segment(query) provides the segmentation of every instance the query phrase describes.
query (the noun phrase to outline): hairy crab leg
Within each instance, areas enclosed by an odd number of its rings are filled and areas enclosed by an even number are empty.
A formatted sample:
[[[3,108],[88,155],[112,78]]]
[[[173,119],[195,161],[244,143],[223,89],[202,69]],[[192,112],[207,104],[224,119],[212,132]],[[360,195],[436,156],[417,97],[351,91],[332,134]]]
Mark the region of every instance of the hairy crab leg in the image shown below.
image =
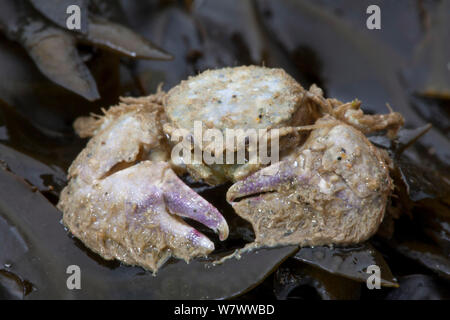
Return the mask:
[[[386,130],[390,138],[394,138],[399,130],[404,124],[404,118],[400,113],[394,112],[388,104],[388,107],[390,112],[386,114],[376,114],[374,115],[366,114],[360,109],[361,105],[361,101],[357,100],[351,101],[353,102],[343,103],[336,99],[327,99],[323,96],[323,92],[319,87],[312,85],[305,96],[321,108],[322,113],[330,115],[343,122],[354,127],[365,134]]]

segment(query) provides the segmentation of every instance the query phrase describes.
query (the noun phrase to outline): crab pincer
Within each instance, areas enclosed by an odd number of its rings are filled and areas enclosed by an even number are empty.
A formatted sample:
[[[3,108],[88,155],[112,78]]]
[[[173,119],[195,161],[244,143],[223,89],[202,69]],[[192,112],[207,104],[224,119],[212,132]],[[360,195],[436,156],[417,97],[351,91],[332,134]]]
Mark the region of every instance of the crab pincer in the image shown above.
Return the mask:
[[[77,123],[82,135],[93,135],[86,148],[82,151],[69,170],[69,184],[62,192],[58,206],[64,212],[63,221],[70,231],[86,245],[106,259],[117,259],[129,265],[138,265],[155,272],[171,257],[182,259],[188,261],[195,257],[207,255],[214,250],[213,242],[182,219],[189,218],[203,224],[216,232],[221,240],[228,238],[228,224],[217,209],[183,183],[171,168],[165,147],[163,137],[160,133],[161,107],[150,98],[143,98],[111,108],[103,117],[83,119],[84,123]]]
[[[316,122],[317,128],[313,130],[305,143],[281,161],[263,169],[236,183],[228,190],[227,197],[237,214],[250,222],[254,228],[256,237],[255,242],[258,246],[271,246],[292,244],[304,246],[339,244],[345,245],[358,243],[365,240],[375,233],[384,216],[387,200],[391,192],[392,184],[382,151],[373,146],[360,131],[328,115]]]
[[[228,226],[225,220],[218,210],[208,202],[201,197],[180,180],[176,174],[170,169],[166,174],[166,179],[163,187],[164,191],[164,197],[168,209],[171,213],[194,220],[208,227],[214,231],[219,235],[219,239],[223,240],[227,239],[229,231]]]

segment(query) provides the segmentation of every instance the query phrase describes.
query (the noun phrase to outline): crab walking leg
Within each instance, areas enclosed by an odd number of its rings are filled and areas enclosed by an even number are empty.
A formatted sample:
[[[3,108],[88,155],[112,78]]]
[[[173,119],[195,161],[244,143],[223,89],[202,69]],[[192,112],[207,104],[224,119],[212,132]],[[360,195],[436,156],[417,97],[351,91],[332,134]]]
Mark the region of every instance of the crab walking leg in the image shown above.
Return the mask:
[[[228,226],[225,220],[218,210],[204,199],[183,183],[172,170],[165,170],[165,183],[163,184],[164,196],[168,209],[171,213],[192,219],[203,224],[218,233],[220,240],[225,240],[228,236],[229,231]]]
[[[330,115],[354,127],[365,134],[373,133],[379,131],[387,130],[388,136],[391,138],[395,138],[399,129],[404,125],[404,118],[400,113],[394,112],[388,104],[387,105],[391,113],[383,114],[377,114],[373,115],[369,114],[365,114],[361,108],[361,101],[357,100],[343,104],[340,100],[330,98],[326,99],[323,95],[323,90],[313,84],[306,94],[306,97],[320,107],[322,113]]]
[[[288,244],[311,245],[352,244],[366,240],[376,231],[383,218],[388,196],[392,186],[387,167],[380,152],[369,142],[361,132],[328,116],[317,124],[335,120],[335,126],[323,127],[312,131],[306,143],[286,159],[278,163],[263,169],[245,179],[234,184],[227,193],[227,199],[239,215],[251,223],[255,231],[257,246],[271,246]]]

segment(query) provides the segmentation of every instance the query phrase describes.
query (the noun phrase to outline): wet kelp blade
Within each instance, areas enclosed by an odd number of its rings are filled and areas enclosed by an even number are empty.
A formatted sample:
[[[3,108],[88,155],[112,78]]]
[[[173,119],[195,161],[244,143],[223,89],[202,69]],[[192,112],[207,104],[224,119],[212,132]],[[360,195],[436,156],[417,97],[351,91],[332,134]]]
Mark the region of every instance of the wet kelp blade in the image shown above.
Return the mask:
[[[405,69],[405,73],[407,80],[414,91],[419,94],[426,97],[449,100],[450,98],[450,77],[448,56],[450,51],[450,18],[449,20],[450,5],[450,1],[441,1],[429,11],[429,20],[432,22],[426,26],[428,30],[423,37],[422,41],[418,44],[414,52],[415,54],[412,65]]]
[[[20,42],[41,72],[49,79],[61,86],[80,95],[90,101],[98,100],[100,96],[94,78],[80,56],[77,49],[77,41],[83,40],[89,43],[132,58],[137,58],[163,60],[171,60],[172,56],[131,30],[119,24],[111,22],[96,16],[87,16],[88,9],[85,1],[73,2],[69,1],[71,5],[79,5],[82,15],[81,19],[84,23],[86,31],[75,33],[68,30],[65,21],[68,17],[67,10],[67,1],[43,1],[37,0],[32,2],[38,11],[34,10],[27,0],[12,2],[8,0],[6,9],[6,13],[0,13],[0,24],[10,39]],[[40,15],[40,12],[44,14],[50,21]],[[55,7],[50,5],[56,2]],[[91,22],[87,24],[88,18]],[[59,12],[64,9],[64,13]],[[60,21],[62,16],[64,21]]]
[[[88,69],[79,56],[76,48],[76,44],[71,32],[67,31],[67,28],[61,29],[54,25],[44,18],[25,0],[17,1],[12,1],[8,0],[5,4],[5,8],[0,15],[0,24],[9,38],[20,43],[25,49],[41,72],[51,80],[61,86],[78,94],[91,101],[99,98],[99,94],[94,80]]]
[[[59,30],[54,28],[44,28],[44,30],[37,31],[24,42],[24,46],[35,63],[42,73],[51,80],[65,88],[79,94],[91,102],[100,98],[96,83],[91,73],[80,57],[77,50],[75,41],[68,32]]]
[[[47,192],[52,191],[55,189],[59,191],[66,185],[66,175],[64,171],[58,167],[45,164],[27,155],[2,144],[0,144],[0,166],[2,165],[6,166],[8,170],[23,178],[37,188],[40,192]]]
[[[450,292],[446,286],[442,282],[442,280],[436,278],[428,275],[416,274],[406,276],[399,278],[400,286],[389,293],[386,298],[388,300],[446,300],[450,299]]]
[[[196,3],[193,7],[193,16],[197,19],[206,42],[219,41],[222,39],[238,39],[240,45],[245,47],[253,64],[262,64],[265,52],[266,40],[264,36],[263,31],[258,21],[257,13],[253,1],[229,0],[227,1],[207,1]],[[210,51],[205,54],[205,58],[213,60],[212,56],[223,54],[219,52]],[[215,59],[220,61],[220,56]],[[208,46],[212,48],[213,44]],[[215,35],[220,34],[220,36]]]
[[[405,188],[408,196],[411,201],[416,202],[426,199],[439,199],[450,195],[450,184],[448,183],[449,175],[445,172],[438,172],[416,164],[407,157],[402,157],[394,162],[398,171],[399,177]]]
[[[21,279],[16,275],[12,273],[5,270],[0,270],[0,300],[21,300],[26,295],[30,293],[33,289],[32,285],[28,282]]]
[[[140,60],[136,62],[135,75],[147,95],[154,92],[160,83],[164,83],[163,90],[168,90],[183,80],[196,73],[194,62],[203,57],[202,44],[196,23],[190,14],[177,6],[170,6],[162,8],[153,7],[149,7],[151,3],[146,3],[146,13],[142,12],[142,3],[127,2],[127,6],[131,7],[130,10],[129,19],[133,18],[137,26],[141,26],[135,30],[145,37],[153,40],[168,51],[174,54],[174,60],[169,63],[161,63],[157,61],[147,60]]]
[[[0,195],[0,215],[8,227],[4,227],[15,240],[7,242],[13,247],[0,251],[0,266],[9,265],[8,271],[31,283],[34,288],[25,298],[34,299],[45,298],[70,299],[223,299],[237,296],[249,290],[260,283],[286,259],[297,251],[297,247],[288,247],[276,249],[263,249],[244,255],[239,259],[230,259],[221,265],[213,266],[211,261],[196,260],[187,265],[184,261],[172,261],[161,269],[156,276],[140,268],[125,266],[113,262],[108,263],[88,250],[81,250],[60,224],[61,213],[38,192],[33,192],[33,189],[22,180],[10,172],[0,169],[0,189],[9,191]],[[66,269],[73,264],[81,268],[81,290],[68,290]]]
[[[291,260],[281,266],[277,271],[274,278],[274,293],[277,298],[282,300],[291,299],[313,299],[317,296],[324,300],[351,300],[360,298],[361,288],[361,284],[350,279],[338,276],[314,267],[291,259]],[[313,294],[310,289],[315,291]]]
[[[194,261],[188,265],[192,268],[187,268],[182,263],[170,264],[165,267],[158,273],[158,277],[165,278],[161,283],[160,290],[156,298],[163,298],[169,296],[178,299],[224,299],[236,297],[246,292],[255,287],[259,284],[270,274],[286,259],[294,254],[299,248],[295,246],[288,247],[269,249],[261,249],[243,254],[240,259],[233,258],[226,261],[222,264],[214,266],[211,262],[199,261]],[[192,277],[201,277],[202,281],[196,281],[192,282]],[[180,285],[185,291],[179,292]]]
[[[395,244],[393,248],[406,257],[415,261],[436,273],[438,275],[446,279],[450,279],[450,261],[449,256],[444,254],[438,247],[425,243],[418,241],[406,241]]]
[[[323,246],[311,248],[307,247],[300,249],[293,259],[297,260],[326,271],[330,273],[354,280],[360,282],[366,282],[371,273],[367,273],[367,268],[372,265],[379,266],[381,273],[381,285],[387,287],[398,287],[397,281],[394,277],[382,255],[372,246],[368,242],[363,244],[351,247],[336,247],[332,248]]]
[[[92,16],[89,26],[89,30],[86,36],[80,38],[91,44],[114,52],[132,58],[159,60],[170,60],[174,58],[171,55],[148,40],[139,35],[128,28],[116,23],[108,21],[100,17]]]
[[[415,218],[418,219],[419,223],[423,228],[424,233],[438,245],[445,256],[450,257],[450,196],[441,200],[431,199],[424,200],[417,203],[417,212],[415,212]]]

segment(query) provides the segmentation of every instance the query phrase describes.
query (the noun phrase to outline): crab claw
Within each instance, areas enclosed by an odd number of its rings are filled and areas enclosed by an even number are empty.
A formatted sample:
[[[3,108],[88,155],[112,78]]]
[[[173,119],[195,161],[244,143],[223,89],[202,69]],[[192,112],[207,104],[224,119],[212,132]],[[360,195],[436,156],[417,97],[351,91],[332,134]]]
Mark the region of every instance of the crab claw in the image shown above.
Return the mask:
[[[117,258],[130,265],[139,265],[155,271],[171,256],[188,261],[194,257],[207,255],[214,250],[214,243],[179,217],[187,216],[214,228],[219,229],[224,237],[228,231],[227,224],[221,215],[201,197],[195,194],[188,194],[189,198],[175,200],[171,192],[175,175],[167,163],[144,161],[133,166],[117,172],[97,182],[93,185],[80,187],[73,183],[63,192],[59,206],[64,212],[63,222],[75,236],[82,240],[87,246],[107,259]],[[186,205],[177,205],[185,200]],[[182,185],[183,189],[189,187]]]
[[[306,245],[354,244],[365,240],[376,231],[383,218],[388,196],[391,190],[391,181],[382,153],[372,145],[360,131],[332,118],[317,121],[317,129],[313,130],[305,144],[282,161],[265,168],[234,184],[227,193],[227,199],[238,215],[250,222],[254,228],[256,244],[262,246],[291,245]]]
[[[92,138],[74,162],[69,170],[69,185],[62,191],[58,207],[64,212],[63,221],[72,233],[91,249],[106,259],[117,259],[127,264],[140,266],[156,272],[168,258],[173,257],[188,261],[197,256],[205,256],[214,250],[214,244],[210,239],[189,225],[183,218],[189,218],[203,224],[218,233],[221,240],[226,240],[229,231],[227,223],[219,211],[192,190],[178,178],[164,157],[164,142],[160,126],[161,108],[152,97],[129,100],[131,101],[109,109],[103,117],[80,120],[76,125],[85,134],[93,134]]]
[[[164,197],[169,211],[174,214],[192,219],[208,227],[217,233],[221,241],[227,239],[229,231],[227,223],[223,217],[217,209],[182,182],[172,170],[166,172],[166,179],[163,188],[165,190]]]
[[[232,204],[253,195],[261,195],[265,193],[269,193],[274,192],[281,188],[283,185],[295,180],[296,176],[292,163],[288,161],[281,161],[263,169],[262,169],[243,180],[236,183],[227,191],[227,200]]]

